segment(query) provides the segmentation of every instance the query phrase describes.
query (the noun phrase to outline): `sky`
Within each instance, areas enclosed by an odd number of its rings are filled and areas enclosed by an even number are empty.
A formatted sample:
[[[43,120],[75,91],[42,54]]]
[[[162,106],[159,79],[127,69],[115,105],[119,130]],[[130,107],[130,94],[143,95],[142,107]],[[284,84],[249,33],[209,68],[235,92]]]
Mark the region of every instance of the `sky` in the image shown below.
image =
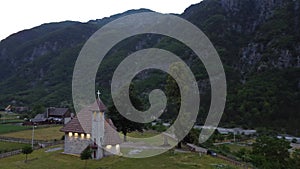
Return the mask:
[[[12,34],[25,29],[29,29],[44,23],[57,22],[68,20],[86,22],[90,20],[99,19],[115,14],[124,12],[131,9],[147,8],[160,13],[175,13],[179,14],[192,4],[198,3],[202,0],[1,0],[0,5],[0,20],[1,24],[0,33],[0,41]]]

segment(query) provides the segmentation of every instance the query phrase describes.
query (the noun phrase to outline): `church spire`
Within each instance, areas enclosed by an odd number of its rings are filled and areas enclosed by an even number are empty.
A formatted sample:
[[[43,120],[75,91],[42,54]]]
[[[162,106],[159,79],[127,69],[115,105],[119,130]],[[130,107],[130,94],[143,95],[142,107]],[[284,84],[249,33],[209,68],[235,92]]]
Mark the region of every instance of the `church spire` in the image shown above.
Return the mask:
[[[105,106],[101,100],[100,96],[101,92],[99,90],[96,92],[97,96],[96,103],[100,111],[103,112],[107,110],[106,106]]]

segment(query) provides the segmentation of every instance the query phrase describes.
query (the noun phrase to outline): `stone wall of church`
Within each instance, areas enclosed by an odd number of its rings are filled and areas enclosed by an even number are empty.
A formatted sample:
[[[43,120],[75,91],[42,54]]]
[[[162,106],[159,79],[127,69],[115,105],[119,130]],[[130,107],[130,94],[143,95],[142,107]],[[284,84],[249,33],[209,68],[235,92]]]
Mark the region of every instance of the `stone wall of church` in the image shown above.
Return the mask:
[[[79,136],[80,137],[70,136],[67,134],[65,134],[65,140],[64,149],[64,153],[69,154],[80,154],[91,142],[91,140],[86,138],[82,138]]]

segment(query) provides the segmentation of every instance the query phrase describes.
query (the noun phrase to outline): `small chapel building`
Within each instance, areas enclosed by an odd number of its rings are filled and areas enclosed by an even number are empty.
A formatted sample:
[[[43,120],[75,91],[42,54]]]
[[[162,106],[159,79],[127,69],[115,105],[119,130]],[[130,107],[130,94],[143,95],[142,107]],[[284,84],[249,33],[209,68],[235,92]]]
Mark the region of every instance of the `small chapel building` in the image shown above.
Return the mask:
[[[80,155],[82,151],[89,147],[92,151],[92,159],[100,159],[106,156],[116,154],[120,154],[120,149],[121,139],[111,119],[105,117],[106,107],[98,96],[98,98],[94,104],[83,109],[78,113],[76,117],[66,124],[60,131],[65,133],[64,150],[64,154]]]

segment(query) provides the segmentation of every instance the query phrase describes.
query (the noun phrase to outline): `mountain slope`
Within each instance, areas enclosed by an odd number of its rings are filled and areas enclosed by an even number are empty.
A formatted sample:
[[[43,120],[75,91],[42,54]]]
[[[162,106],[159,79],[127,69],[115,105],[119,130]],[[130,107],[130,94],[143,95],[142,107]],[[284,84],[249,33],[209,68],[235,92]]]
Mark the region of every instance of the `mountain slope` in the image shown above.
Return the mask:
[[[183,14],[179,15],[199,27],[209,38],[217,49],[225,68],[228,85],[228,94],[225,112],[222,121],[222,125],[238,125],[248,127],[271,127],[298,135],[300,104],[299,94],[300,84],[300,36],[298,27],[299,23],[300,0],[278,0],[274,1],[264,0],[205,0],[197,4],[193,5],[185,10]],[[3,107],[8,104],[25,105],[44,104],[48,106],[67,106],[72,107],[71,92],[71,82],[73,67],[79,52],[84,43],[98,28],[111,21],[122,16],[134,13],[150,11],[145,9],[133,10],[106,18],[90,21],[86,23],[72,22],[52,23],[44,25],[12,35],[0,43],[0,105]],[[204,67],[191,51],[178,41],[165,37],[154,35],[141,35],[127,39],[116,46],[104,60],[98,72],[103,76],[97,78],[97,85],[103,89],[104,97],[104,102],[108,103],[110,99],[109,93],[110,89],[109,85],[113,71],[128,54],[144,48],[155,47],[166,49],[180,56],[190,66],[196,77],[201,93],[201,109],[198,122],[204,122],[210,103],[210,87]],[[146,109],[149,104],[147,99],[149,90],[157,88],[164,89],[167,75],[158,71],[146,71],[139,74],[135,80],[136,84]],[[167,118],[174,118],[174,115],[168,112],[162,117]]]

